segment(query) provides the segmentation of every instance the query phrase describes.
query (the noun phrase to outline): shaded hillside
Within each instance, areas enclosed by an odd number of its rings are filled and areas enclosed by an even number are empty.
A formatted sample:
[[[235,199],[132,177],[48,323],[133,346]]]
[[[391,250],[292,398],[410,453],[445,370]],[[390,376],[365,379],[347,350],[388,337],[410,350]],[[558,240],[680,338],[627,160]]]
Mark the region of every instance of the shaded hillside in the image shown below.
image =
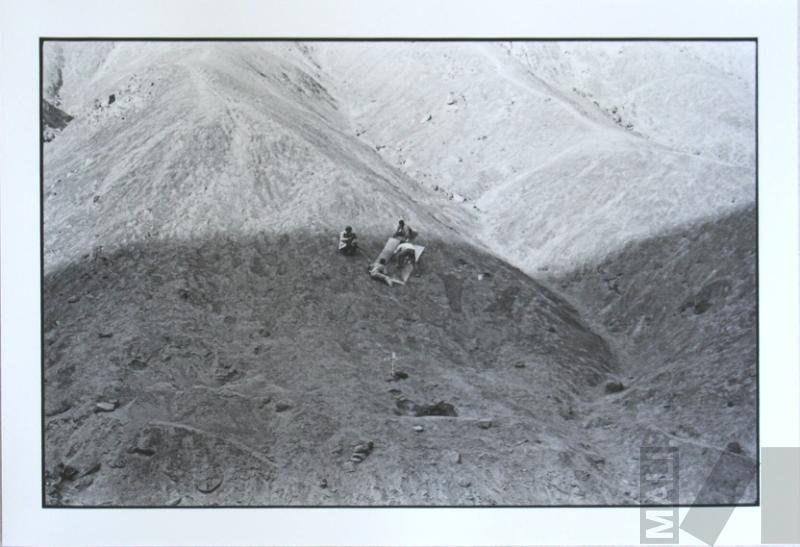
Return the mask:
[[[757,386],[756,214],[752,206],[720,219],[703,222],[645,241],[633,242],[598,265],[550,281],[589,317],[594,330],[604,334],[620,361],[620,377],[626,389],[609,400],[603,399],[585,411],[594,415],[590,427],[606,428],[611,440],[635,455],[644,443],[668,444],[681,447],[680,489],[682,503],[709,503],[754,502],[756,493],[754,461],[759,457],[756,433]],[[727,483],[715,484],[709,499],[695,500],[698,484],[702,484],[723,452],[737,462],[726,473]],[[750,485],[741,500],[734,498],[732,484]],[[631,461],[630,473],[636,473],[635,462]]]
[[[629,456],[617,450],[599,453],[579,423],[579,400],[585,391],[604,382],[617,366],[604,341],[586,328],[569,305],[515,269],[471,248],[430,241],[423,274],[404,287],[391,288],[367,278],[364,259],[339,257],[330,238],[295,233],[238,240],[226,238],[134,246],[51,273],[45,280],[45,370],[47,503],[52,504],[453,504],[493,504],[624,503],[632,492],[618,472]],[[354,445],[371,442],[375,445],[362,464],[350,462]],[[397,352],[396,368],[409,376],[390,382],[391,352]],[[413,416],[417,413],[448,411],[448,404],[457,416]],[[365,245],[377,253],[382,241],[368,237]]]
[[[42,139],[46,142],[53,140],[58,132],[69,124],[73,117],[47,101],[43,99],[41,104],[42,120]]]

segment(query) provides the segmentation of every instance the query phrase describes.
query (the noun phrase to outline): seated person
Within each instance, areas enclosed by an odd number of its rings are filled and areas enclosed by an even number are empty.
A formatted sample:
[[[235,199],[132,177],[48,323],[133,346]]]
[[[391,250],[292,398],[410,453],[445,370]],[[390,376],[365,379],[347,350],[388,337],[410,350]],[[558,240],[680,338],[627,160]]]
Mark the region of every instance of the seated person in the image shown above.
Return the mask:
[[[348,225],[340,235],[338,249],[340,253],[347,255],[351,255],[355,253],[358,248],[358,245],[356,241],[356,235]]]
[[[417,235],[409,226],[405,224],[404,220],[400,219],[397,228],[392,236],[404,242],[412,239]]]

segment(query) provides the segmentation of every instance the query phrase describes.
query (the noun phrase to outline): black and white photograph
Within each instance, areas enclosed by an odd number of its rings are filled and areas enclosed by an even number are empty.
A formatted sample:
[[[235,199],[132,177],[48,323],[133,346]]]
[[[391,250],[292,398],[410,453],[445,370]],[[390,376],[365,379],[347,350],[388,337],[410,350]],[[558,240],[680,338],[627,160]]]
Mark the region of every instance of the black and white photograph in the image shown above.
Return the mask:
[[[757,42],[752,39],[305,39],[41,39],[41,189],[42,507],[634,507],[654,505],[755,505],[759,499],[758,385]],[[648,492],[641,487],[653,449],[669,455],[673,468]]]

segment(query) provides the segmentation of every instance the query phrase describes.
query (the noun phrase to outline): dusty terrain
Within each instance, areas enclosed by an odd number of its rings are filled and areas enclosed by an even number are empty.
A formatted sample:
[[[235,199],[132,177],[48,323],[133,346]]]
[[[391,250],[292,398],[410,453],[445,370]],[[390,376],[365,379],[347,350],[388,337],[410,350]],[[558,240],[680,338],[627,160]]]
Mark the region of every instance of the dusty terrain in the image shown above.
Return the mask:
[[[742,462],[735,477],[710,488],[705,504],[755,501],[756,412],[756,240],[751,56],[746,46],[703,48],[701,44],[583,48],[496,44],[359,44],[51,43],[45,46],[45,119],[43,332],[45,503],[49,505],[621,505],[638,503],[638,447],[652,442],[680,447],[680,501],[692,503],[721,453]],[[365,269],[401,216],[410,222],[427,248],[421,266],[407,286],[391,288],[369,279]],[[335,253],[337,235],[346,223],[354,226],[365,254],[347,258]],[[740,498],[730,481],[748,484]],[[604,60],[592,76],[591,55]],[[702,128],[687,128],[684,113]]]

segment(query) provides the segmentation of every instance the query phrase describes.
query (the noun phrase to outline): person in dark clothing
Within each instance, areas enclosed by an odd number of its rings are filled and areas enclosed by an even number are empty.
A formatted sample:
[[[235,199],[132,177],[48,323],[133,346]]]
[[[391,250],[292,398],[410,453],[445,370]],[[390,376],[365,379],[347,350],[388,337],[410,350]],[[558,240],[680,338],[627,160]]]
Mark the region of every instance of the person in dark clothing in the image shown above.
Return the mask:
[[[353,255],[358,249],[358,245],[356,239],[356,235],[348,225],[340,235],[338,249],[340,253],[347,255]]]
[[[409,226],[405,224],[404,220],[400,219],[397,227],[392,237],[399,239],[403,242],[408,241],[414,238],[416,234]]]

